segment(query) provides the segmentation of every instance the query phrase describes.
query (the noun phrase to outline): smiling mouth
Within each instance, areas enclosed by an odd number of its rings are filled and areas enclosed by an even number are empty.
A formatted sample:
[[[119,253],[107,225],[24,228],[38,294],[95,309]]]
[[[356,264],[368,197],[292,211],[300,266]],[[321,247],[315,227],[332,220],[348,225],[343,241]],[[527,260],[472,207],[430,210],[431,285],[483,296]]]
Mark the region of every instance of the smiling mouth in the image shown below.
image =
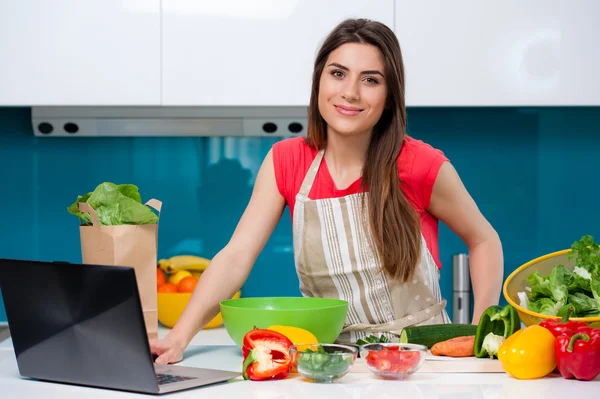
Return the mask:
[[[353,107],[349,107],[338,105],[334,105],[334,106],[339,114],[346,116],[353,116],[358,115],[361,111],[362,113],[362,109],[357,108]]]

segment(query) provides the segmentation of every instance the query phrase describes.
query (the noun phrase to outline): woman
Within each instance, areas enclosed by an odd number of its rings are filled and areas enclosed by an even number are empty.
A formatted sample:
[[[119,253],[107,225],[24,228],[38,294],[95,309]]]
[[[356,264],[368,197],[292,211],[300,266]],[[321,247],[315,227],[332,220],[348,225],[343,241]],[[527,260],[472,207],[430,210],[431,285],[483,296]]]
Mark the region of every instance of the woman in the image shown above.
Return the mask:
[[[406,325],[449,323],[438,282],[440,264],[437,245],[437,219],[445,223],[468,245],[475,302],[473,324],[488,306],[498,303],[503,273],[503,258],[500,240],[492,227],[481,214],[452,166],[441,152],[422,142],[406,136],[403,63],[399,44],[394,33],[381,23],[361,19],[343,21],[326,39],[316,58],[309,110],[308,137],[280,141],[274,145],[261,166],[250,201],[230,241],[214,258],[202,276],[180,320],[164,339],[150,342],[158,364],[181,361],[183,351],[195,334],[218,313],[220,301],[230,298],[245,282],[257,257],[280,219],[285,206],[289,206],[293,216],[295,262],[302,295],[340,298],[349,301],[348,317],[339,342],[354,342],[365,335],[398,333]]]

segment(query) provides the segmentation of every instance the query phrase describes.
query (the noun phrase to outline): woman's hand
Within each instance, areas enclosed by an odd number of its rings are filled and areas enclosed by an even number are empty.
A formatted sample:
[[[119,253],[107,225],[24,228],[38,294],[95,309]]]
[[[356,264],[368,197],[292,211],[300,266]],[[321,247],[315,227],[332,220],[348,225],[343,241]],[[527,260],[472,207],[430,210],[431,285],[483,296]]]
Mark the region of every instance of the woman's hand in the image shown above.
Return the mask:
[[[151,352],[152,354],[157,356],[155,363],[162,364],[167,364],[176,363],[182,360],[184,348],[175,340],[168,337],[160,339],[153,339],[149,340]]]
[[[501,242],[495,230],[482,214],[474,201],[464,186],[455,169],[449,162],[445,162],[440,169],[434,185],[430,203],[429,212],[445,224],[462,239],[468,248],[471,278],[474,295],[473,324],[478,324],[481,315],[489,306],[498,304],[503,281],[504,263]]]

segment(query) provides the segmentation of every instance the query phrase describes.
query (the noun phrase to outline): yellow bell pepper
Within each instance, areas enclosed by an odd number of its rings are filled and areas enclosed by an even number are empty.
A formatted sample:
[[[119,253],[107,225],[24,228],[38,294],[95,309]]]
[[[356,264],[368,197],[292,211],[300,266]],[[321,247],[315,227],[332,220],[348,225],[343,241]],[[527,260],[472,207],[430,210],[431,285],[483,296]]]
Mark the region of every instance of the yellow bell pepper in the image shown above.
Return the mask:
[[[505,340],[498,350],[498,358],[502,365],[504,370],[510,375],[518,379],[534,379],[544,377],[553,371],[556,366],[554,343],[555,338],[549,330],[538,325],[534,325],[519,330]]]
[[[275,331],[280,333],[287,337],[292,343],[296,345],[301,344],[317,344],[318,340],[315,335],[308,330],[296,327],[279,325],[272,325],[267,328],[267,330]]]

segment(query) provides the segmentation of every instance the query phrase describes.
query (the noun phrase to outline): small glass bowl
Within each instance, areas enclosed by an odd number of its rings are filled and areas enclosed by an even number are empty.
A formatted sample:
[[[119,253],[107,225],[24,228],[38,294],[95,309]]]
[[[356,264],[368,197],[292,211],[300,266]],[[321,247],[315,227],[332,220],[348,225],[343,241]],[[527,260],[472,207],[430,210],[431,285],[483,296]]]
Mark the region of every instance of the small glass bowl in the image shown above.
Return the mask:
[[[368,369],[379,378],[386,379],[405,379],[417,371],[423,364],[427,355],[427,346],[415,344],[385,343],[373,343],[371,344],[366,344],[360,347],[360,356],[364,359]]]
[[[350,370],[357,358],[359,349],[349,346],[334,344],[302,344],[290,346],[290,354],[294,365],[299,373],[306,378],[319,383],[331,383],[345,376]]]

